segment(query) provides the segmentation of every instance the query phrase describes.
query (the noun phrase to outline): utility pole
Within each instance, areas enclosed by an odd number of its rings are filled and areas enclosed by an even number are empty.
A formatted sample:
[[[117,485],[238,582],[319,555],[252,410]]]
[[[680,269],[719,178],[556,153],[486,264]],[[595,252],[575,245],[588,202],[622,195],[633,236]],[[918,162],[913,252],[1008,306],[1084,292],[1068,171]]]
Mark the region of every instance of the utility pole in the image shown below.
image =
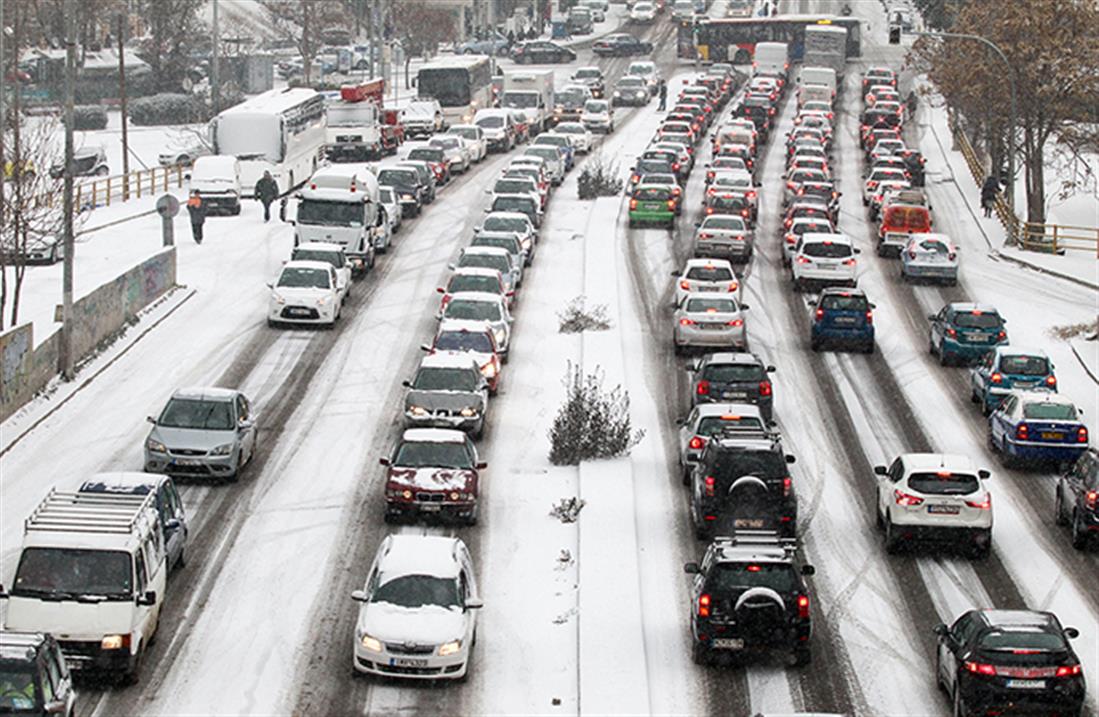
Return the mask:
[[[128,134],[127,101],[127,95],[125,74],[124,43],[129,14],[125,11],[121,11],[118,17],[118,42],[120,97],[121,122],[123,190],[123,200],[129,200],[129,157]]]
[[[64,0],[66,63],[64,86],[65,143],[63,208],[64,216],[63,240],[64,244],[62,300],[62,323],[60,349],[61,368],[63,379],[69,382],[74,376],[75,358],[72,345],[73,321],[74,197],[73,158],[74,148],[73,125],[76,64],[75,45],[75,23],[76,13],[74,0]]]
[[[219,4],[218,0],[213,0],[213,50],[211,68],[211,101],[213,112],[215,116],[220,112],[220,86],[219,65],[220,45],[219,22]]]
[[[367,8],[368,38],[368,72],[371,79],[376,76],[375,69],[375,61],[374,57],[377,50],[376,15],[374,4],[370,3]]]

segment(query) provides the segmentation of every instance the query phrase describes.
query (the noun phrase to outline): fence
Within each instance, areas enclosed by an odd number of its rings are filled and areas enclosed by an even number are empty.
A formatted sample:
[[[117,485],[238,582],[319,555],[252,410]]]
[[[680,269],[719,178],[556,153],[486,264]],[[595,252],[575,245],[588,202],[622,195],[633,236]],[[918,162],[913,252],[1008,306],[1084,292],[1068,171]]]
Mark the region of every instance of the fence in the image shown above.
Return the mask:
[[[156,167],[134,171],[128,174],[91,178],[74,184],[74,205],[79,209],[110,205],[112,201],[117,201],[165,192],[174,187],[182,187],[185,179],[186,168],[180,164],[168,167]],[[61,191],[47,193],[39,198],[39,206],[43,205],[52,207],[63,202]]]

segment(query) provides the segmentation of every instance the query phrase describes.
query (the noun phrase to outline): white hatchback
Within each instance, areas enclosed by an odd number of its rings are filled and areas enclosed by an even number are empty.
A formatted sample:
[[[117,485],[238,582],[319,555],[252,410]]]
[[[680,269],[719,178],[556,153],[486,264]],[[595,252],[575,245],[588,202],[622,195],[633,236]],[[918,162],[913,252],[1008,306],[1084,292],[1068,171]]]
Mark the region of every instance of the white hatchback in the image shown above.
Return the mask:
[[[674,305],[678,306],[689,293],[730,293],[738,291],[739,284],[731,263],[725,259],[697,258],[688,260],[682,272],[672,272],[676,279]]]
[[[343,294],[335,268],[327,262],[309,260],[305,261],[290,261],[284,264],[275,282],[267,285],[271,290],[269,299],[267,320],[269,327],[287,323],[320,324],[333,327],[340,315]]]
[[[689,293],[679,304],[674,314],[673,338],[674,350],[678,354],[688,347],[721,348],[747,351],[747,336],[743,313],[750,307],[740,303],[732,294]]]
[[[838,233],[807,233],[799,239],[791,262],[792,278],[795,290],[803,290],[810,284],[824,286],[856,286],[858,269],[856,255],[860,252],[846,235]]]
[[[901,454],[889,467],[880,464],[874,468],[877,485],[876,518],[885,535],[886,552],[895,553],[905,540],[920,538],[936,539],[956,545],[961,541],[969,543],[973,557],[986,557],[991,549],[993,515],[990,493],[982,482],[990,476],[989,471],[977,468],[969,457],[958,455],[922,453]]]
[[[553,132],[557,134],[566,134],[577,153],[587,154],[591,151],[593,144],[593,137],[591,131],[581,122],[563,122],[555,126]]]
[[[453,537],[402,534],[387,536],[381,543],[363,588],[352,592],[351,598],[360,604],[353,645],[353,667],[358,672],[382,676],[415,679],[460,679],[466,676],[476,635],[477,610],[483,606],[469,551],[461,539]]]

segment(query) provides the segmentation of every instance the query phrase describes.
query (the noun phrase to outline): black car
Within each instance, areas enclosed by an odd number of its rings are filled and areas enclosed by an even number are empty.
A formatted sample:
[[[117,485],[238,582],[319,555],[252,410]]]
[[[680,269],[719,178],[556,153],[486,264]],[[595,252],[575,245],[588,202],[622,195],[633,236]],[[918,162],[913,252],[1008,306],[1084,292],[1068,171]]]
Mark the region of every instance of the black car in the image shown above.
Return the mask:
[[[811,576],[815,572],[812,564],[797,565],[795,541],[763,531],[748,531],[717,539],[709,545],[700,563],[687,563],[683,569],[692,576],[691,607],[692,658],[696,664],[706,664],[719,655],[735,656],[783,651],[790,654],[796,666],[806,666],[811,660],[811,616],[810,597],[803,576]]]
[[[383,167],[378,172],[377,178],[379,186],[387,186],[393,188],[401,207],[403,217],[418,216],[422,210],[426,188],[421,184],[418,173],[413,168],[393,167]]]
[[[751,353],[713,353],[692,364],[692,404],[715,402],[745,402],[757,405],[764,419],[771,422],[773,416],[773,386],[768,374],[775,372],[774,366],[764,364],[759,357]]]
[[[621,56],[629,56],[641,54],[647,55],[652,53],[653,49],[652,43],[639,40],[631,35],[623,33],[609,35],[604,38],[593,43],[592,48],[593,53],[600,57]]]
[[[652,97],[644,78],[634,76],[628,76],[620,78],[614,88],[612,95],[612,106],[646,106]]]
[[[795,491],[787,466],[795,460],[794,456],[784,453],[779,434],[770,432],[752,433],[729,431],[710,438],[691,477],[690,517],[697,537],[704,539],[738,530],[773,530],[785,537],[795,537],[797,509]]]
[[[60,715],[64,717],[71,717],[74,711],[76,698],[70,674],[58,643],[51,635],[42,633],[17,632],[4,630],[0,632],[0,710],[1,714],[40,715]]]
[[[765,142],[767,135],[772,127],[775,109],[771,102],[763,97],[750,97],[741,101],[733,112],[734,116],[740,116],[751,120],[760,134],[762,135],[761,140]]]
[[[1056,489],[1055,518],[1058,525],[1071,525],[1072,544],[1076,549],[1086,548],[1089,538],[1099,538],[1099,450],[1093,447],[1089,449],[1079,457],[1073,466],[1060,477]]]
[[[566,63],[576,61],[577,55],[573,50],[548,41],[534,40],[517,45],[512,51],[512,58],[519,64],[535,64]]]
[[[1086,688],[1081,663],[1068,642],[1079,634],[1075,628],[1064,628],[1053,613],[1039,611],[975,609],[965,613],[950,626],[939,624],[933,629],[938,638],[936,668],[936,682],[951,697],[956,715],[1017,713],[1073,716],[1079,715],[1085,698]]]

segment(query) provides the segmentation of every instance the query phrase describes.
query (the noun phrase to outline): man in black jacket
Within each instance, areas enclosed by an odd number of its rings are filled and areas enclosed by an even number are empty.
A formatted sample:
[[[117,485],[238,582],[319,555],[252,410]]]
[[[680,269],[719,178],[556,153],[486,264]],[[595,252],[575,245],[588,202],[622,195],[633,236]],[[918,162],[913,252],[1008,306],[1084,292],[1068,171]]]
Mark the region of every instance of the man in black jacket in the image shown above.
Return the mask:
[[[206,209],[197,190],[193,190],[190,197],[187,202],[186,206],[190,217],[190,221],[194,240],[197,244],[201,244],[203,237],[203,226],[206,214]]]
[[[279,194],[278,184],[273,178],[269,171],[265,171],[263,176],[256,184],[254,193],[257,200],[263,204],[264,210],[264,221],[268,222],[270,218],[270,206]]]

